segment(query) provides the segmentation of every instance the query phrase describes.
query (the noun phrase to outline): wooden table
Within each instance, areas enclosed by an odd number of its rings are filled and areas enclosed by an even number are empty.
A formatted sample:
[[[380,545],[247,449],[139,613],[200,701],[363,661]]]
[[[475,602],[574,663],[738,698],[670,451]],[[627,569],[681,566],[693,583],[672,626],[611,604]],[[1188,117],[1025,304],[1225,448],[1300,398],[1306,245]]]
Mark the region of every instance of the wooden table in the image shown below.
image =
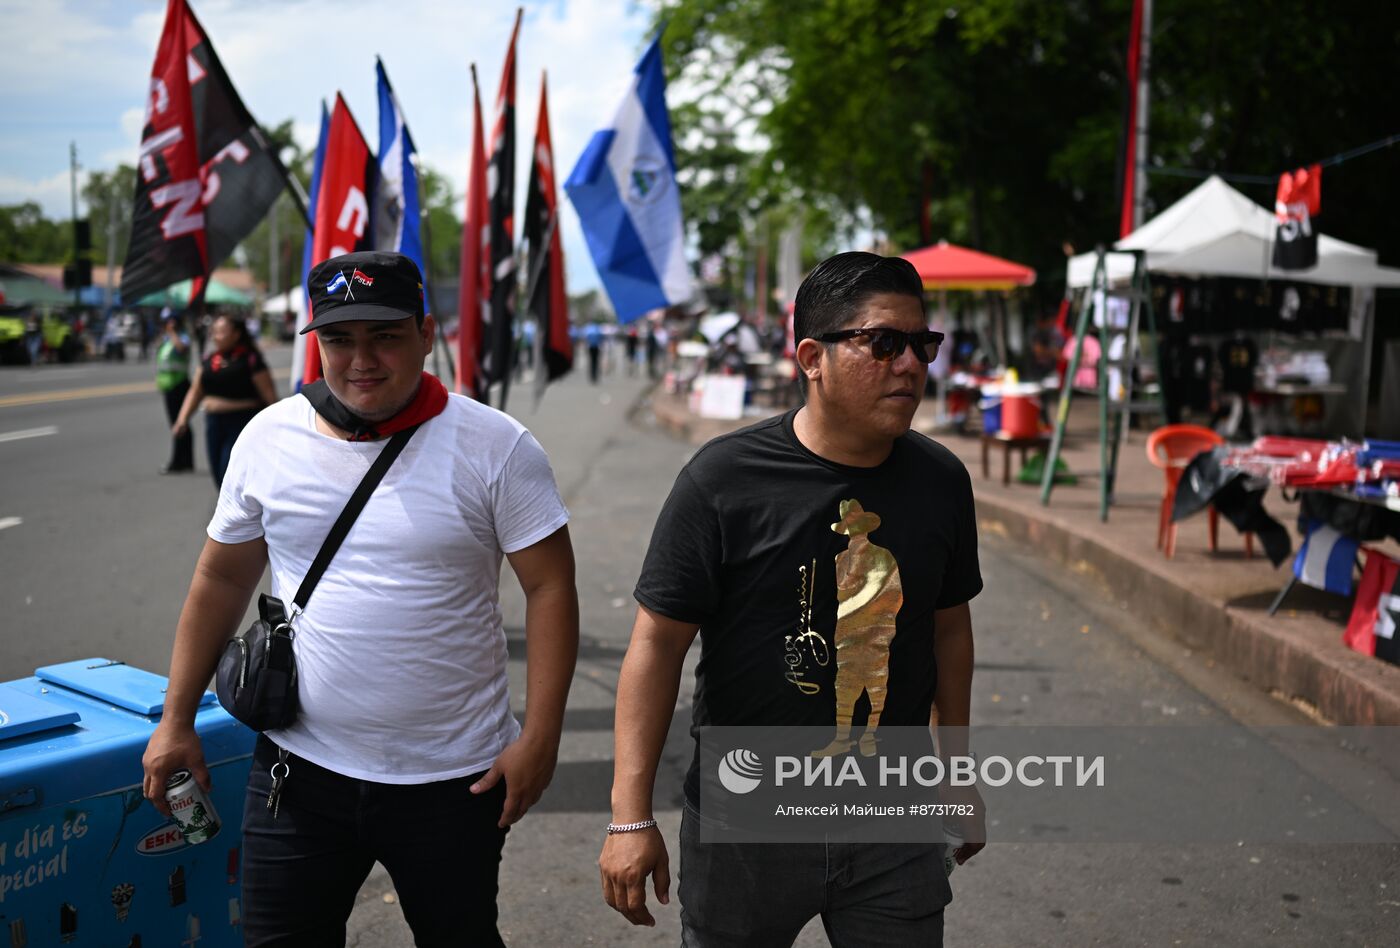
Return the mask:
[[[1032,448],[1040,450],[1048,449],[1050,439],[1042,434],[1028,437],[1017,437],[1001,432],[994,434],[982,433],[981,438],[981,451],[982,469],[984,478],[990,478],[990,451],[993,445],[999,446],[1003,452],[1002,481],[1003,485],[1010,485],[1010,461],[1012,449],[1019,449],[1022,466],[1026,463],[1028,450]]]

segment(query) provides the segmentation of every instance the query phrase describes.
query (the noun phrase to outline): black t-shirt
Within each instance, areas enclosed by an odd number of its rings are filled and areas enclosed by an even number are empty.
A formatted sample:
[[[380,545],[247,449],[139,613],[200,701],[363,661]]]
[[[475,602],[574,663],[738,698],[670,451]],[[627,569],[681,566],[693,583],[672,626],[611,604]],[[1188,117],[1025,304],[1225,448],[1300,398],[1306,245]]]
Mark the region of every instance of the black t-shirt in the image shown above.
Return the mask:
[[[1258,351],[1254,342],[1248,338],[1231,338],[1223,342],[1219,348],[1219,358],[1222,369],[1222,387],[1225,392],[1248,394],[1254,390],[1254,373],[1258,358]]]
[[[848,669],[865,680],[878,681],[887,654],[888,674],[881,725],[927,725],[935,691],[934,612],[967,602],[981,590],[973,498],[968,471],[948,449],[914,432],[899,438],[887,460],[875,468],[848,467],[822,459],[805,448],[793,433],[795,410],[710,442],[682,470],[658,519],[635,593],[638,602],[663,616],[700,625],[701,652],[694,701],[693,728],[710,725],[827,726],[835,724],[839,635],[864,644],[846,651]],[[858,693],[852,724],[862,727],[871,708],[869,691]],[[688,797],[697,799],[698,750],[685,784]]]
[[[201,384],[205,394],[230,399],[260,399],[259,394],[253,382],[253,376],[268,367],[257,349],[239,345],[228,353],[214,352],[202,361]]]

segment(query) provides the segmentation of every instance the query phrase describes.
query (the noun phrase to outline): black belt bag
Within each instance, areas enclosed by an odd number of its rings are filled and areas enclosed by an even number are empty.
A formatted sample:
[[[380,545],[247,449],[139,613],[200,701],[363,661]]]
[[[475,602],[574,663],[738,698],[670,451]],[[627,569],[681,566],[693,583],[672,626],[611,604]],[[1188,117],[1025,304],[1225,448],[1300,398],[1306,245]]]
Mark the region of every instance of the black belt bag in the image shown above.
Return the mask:
[[[293,616],[289,616],[283,601],[273,596],[260,595],[258,621],[226,643],[215,674],[216,691],[221,706],[238,721],[258,732],[292,725],[299,711],[292,617],[303,612],[311,594],[369,498],[419,425],[394,433],[348,501],[322,545],[293,600]]]

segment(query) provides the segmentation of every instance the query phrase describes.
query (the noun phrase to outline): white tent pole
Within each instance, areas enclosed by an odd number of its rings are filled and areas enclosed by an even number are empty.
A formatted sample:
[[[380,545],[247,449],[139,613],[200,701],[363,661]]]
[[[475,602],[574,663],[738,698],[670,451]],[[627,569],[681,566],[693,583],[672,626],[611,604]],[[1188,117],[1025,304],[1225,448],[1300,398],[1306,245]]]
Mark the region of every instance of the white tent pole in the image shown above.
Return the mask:
[[[1360,415],[1357,433],[1358,438],[1365,439],[1369,408],[1369,392],[1374,339],[1375,296],[1373,287],[1352,286],[1353,304],[1354,307],[1356,294],[1364,294],[1366,311],[1364,320],[1363,337],[1361,345],[1361,382],[1359,388]]]
[[[1153,0],[1142,0],[1142,19],[1140,41],[1140,66],[1136,94],[1136,130],[1134,185],[1133,225],[1135,231],[1144,224],[1147,187],[1149,113],[1149,94],[1151,63],[1151,44]]]

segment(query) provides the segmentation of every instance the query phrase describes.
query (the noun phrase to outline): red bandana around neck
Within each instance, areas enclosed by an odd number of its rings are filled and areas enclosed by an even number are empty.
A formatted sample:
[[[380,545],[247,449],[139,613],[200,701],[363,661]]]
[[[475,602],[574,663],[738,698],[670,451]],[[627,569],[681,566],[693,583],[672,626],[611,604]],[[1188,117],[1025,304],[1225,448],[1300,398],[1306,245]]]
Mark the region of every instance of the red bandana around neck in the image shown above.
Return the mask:
[[[302,393],[325,420],[334,427],[349,432],[351,441],[368,441],[380,439],[435,417],[445,409],[448,401],[448,393],[443,383],[435,376],[424,371],[414,399],[395,415],[379,423],[370,422],[357,415],[335,397],[323,379],[303,388]]]

